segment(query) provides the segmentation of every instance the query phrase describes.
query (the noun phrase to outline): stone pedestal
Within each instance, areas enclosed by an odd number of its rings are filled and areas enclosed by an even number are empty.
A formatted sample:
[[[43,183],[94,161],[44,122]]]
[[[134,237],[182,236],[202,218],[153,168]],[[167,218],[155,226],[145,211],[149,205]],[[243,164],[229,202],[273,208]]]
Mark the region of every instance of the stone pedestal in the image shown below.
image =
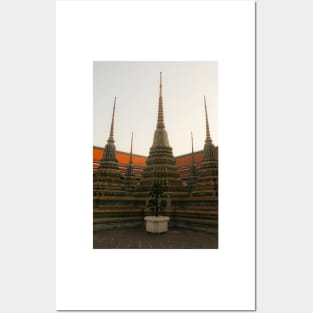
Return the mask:
[[[163,233],[168,231],[168,222],[170,218],[165,216],[147,216],[145,217],[146,225],[146,230],[147,232],[156,233]]]

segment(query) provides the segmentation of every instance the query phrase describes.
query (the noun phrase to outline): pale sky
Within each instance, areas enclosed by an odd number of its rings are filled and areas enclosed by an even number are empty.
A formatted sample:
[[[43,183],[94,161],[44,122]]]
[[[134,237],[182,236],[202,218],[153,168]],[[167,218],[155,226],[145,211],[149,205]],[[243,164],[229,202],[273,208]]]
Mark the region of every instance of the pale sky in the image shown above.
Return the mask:
[[[218,127],[217,123],[218,89],[217,81],[218,77],[218,69],[217,62],[94,62],[94,145],[104,147],[109,135],[114,98],[117,97],[116,103],[114,137],[117,150],[130,152],[131,131],[134,133],[133,148],[133,153],[147,156],[153,141],[153,137],[157,122],[159,87],[159,73],[162,72],[163,88],[163,101],[165,125],[174,156],[191,153],[191,145],[190,132],[193,132],[195,151],[202,150],[205,138],[205,123],[204,96],[206,96],[209,124],[213,144],[218,145]]]

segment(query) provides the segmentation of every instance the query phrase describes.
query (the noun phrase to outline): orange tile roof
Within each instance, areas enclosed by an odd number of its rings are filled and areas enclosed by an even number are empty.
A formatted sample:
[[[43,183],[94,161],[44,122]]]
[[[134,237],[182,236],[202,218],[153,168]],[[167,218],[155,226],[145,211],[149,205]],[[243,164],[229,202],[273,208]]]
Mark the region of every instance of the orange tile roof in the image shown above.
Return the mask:
[[[95,147],[93,147],[93,160],[99,161],[102,158],[104,149]]]
[[[120,151],[116,151],[116,157],[119,163],[124,164],[128,164],[129,162],[129,153],[122,152]],[[133,154],[133,162],[134,166],[146,166],[146,161],[147,157]],[[93,157],[94,161],[98,161],[102,158],[103,154],[104,148],[97,147],[93,147]]]
[[[186,155],[176,157],[176,165],[177,167],[186,166],[192,163],[192,157],[191,153]],[[201,151],[199,151],[194,153],[195,163],[197,163],[197,164],[201,162],[203,158],[203,152]]]
[[[192,161],[192,158],[191,153],[175,157],[176,161],[176,166],[180,168],[182,167],[186,167],[190,165]],[[104,149],[105,148],[97,147],[93,147],[93,151],[94,167],[98,167],[98,162],[102,157]],[[116,151],[116,155],[117,159],[120,164],[128,164],[129,162],[129,153],[118,151]],[[140,155],[133,155],[133,162],[134,166],[137,166],[142,167],[146,166],[146,161],[147,157]],[[203,157],[203,151],[198,151],[194,153],[194,155],[196,164],[198,164],[202,161]],[[217,148],[217,155],[218,153],[218,146]]]

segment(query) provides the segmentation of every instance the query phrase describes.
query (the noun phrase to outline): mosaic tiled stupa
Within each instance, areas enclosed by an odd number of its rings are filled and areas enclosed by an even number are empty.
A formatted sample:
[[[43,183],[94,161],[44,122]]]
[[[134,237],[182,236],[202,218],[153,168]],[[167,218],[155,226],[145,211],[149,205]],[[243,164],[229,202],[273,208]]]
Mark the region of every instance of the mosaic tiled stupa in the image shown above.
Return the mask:
[[[99,168],[95,174],[94,177],[93,187],[95,196],[114,195],[118,195],[125,194],[122,178],[118,163],[116,156],[116,148],[114,142],[114,119],[116,103],[116,96],[114,101],[110,133],[109,137],[105,146],[103,156],[100,162]]]
[[[210,133],[208,120],[206,100],[204,96],[204,102],[206,122],[206,137],[203,152],[203,159],[199,165],[197,182],[193,189],[193,195],[208,195],[217,196],[218,190],[218,163],[216,149],[212,141]]]
[[[143,172],[138,191],[143,192],[150,192],[154,185],[158,185],[161,190],[170,194],[175,194],[177,195],[181,193],[185,194],[186,189],[183,185],[176,166],[176,162],[169,142],[167,132],[165,128],[163,107],[162,84],[162,73],[160,73],[159,99],[158,108],[158,114],[157,123],[152,146],[151,146],[149,155],[147,159],[147,165]]]

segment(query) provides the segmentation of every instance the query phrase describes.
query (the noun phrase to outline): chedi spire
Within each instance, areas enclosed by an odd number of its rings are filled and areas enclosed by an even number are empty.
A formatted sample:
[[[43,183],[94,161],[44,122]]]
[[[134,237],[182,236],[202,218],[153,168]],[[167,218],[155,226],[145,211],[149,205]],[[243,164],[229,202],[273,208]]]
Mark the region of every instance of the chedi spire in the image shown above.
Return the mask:
[[[212,140],[210,134],[208,119],[207,108],[206,103],[206,99],[204,95],[204,105],[205,109],[206,121],[206,138],[205,142],[208,143],[212,143]]]
[[[133,143],[133,133],[132,131],[131,139],[131,143],[130,158],[129,163],[132,164],[132,157]]]
[[[160,78],[159,95],[159,100],[158,113],[157,128],[165,128],[164,119],[163,104],[162,87],[162,72],[160,72]]]
[[[163,106],[162,84],[162,72],[160,72],[160,78],[159,95],[158,112],[157,127],[154,134],[153,146],[160,146],[169,147],[168,135],[165,129],[164,117]]]
[[[191,135],[192,153],[192,161],[189,167],[189,175],[188,179],[189,191],[191,191],[194,184],[196,183],[197,179],[197,170],[194,155],[193,137],[193,135],[191,131]]]
[[[114,121],[116,102],[116,98],[115,96],[114,101],[113,110],[111,123],[110,132],[109,139],[108,137],[107,143],[105,146],[104,152],[102,160],[109,160],[116,161],[117,163],[116,154],[114,140]]]
[[[192,150],[192,164],[196,163],[195,162],[194,155],[194,150],[193,139],[193,135],[191,131],[191,136]]]
[[[116,98],[115,96],[114,101],[113,110],[111,124],[110,133],[109,137],[108,142],[112,142],[113,143],[114,141],[114,137],[113,139],[114,133],[114,120],[115,110],[116,102]]]
[[[128,165],[126,174],[129,176],[132,176],[134,174],[133,163],[132,159],[133,153],[132,154],[133,146],[133,131],[131,137],[131,142],[130,157]]]
[[[216,156],[216,149],[214,145],[213,144],[210,134],[208,118],[206,102],[206,99],[204,95],[205,118],[206,116],[206,136],[204,148],[204,155],[203,159],[206,160],[212,160],[212,161],[217,159]]]

